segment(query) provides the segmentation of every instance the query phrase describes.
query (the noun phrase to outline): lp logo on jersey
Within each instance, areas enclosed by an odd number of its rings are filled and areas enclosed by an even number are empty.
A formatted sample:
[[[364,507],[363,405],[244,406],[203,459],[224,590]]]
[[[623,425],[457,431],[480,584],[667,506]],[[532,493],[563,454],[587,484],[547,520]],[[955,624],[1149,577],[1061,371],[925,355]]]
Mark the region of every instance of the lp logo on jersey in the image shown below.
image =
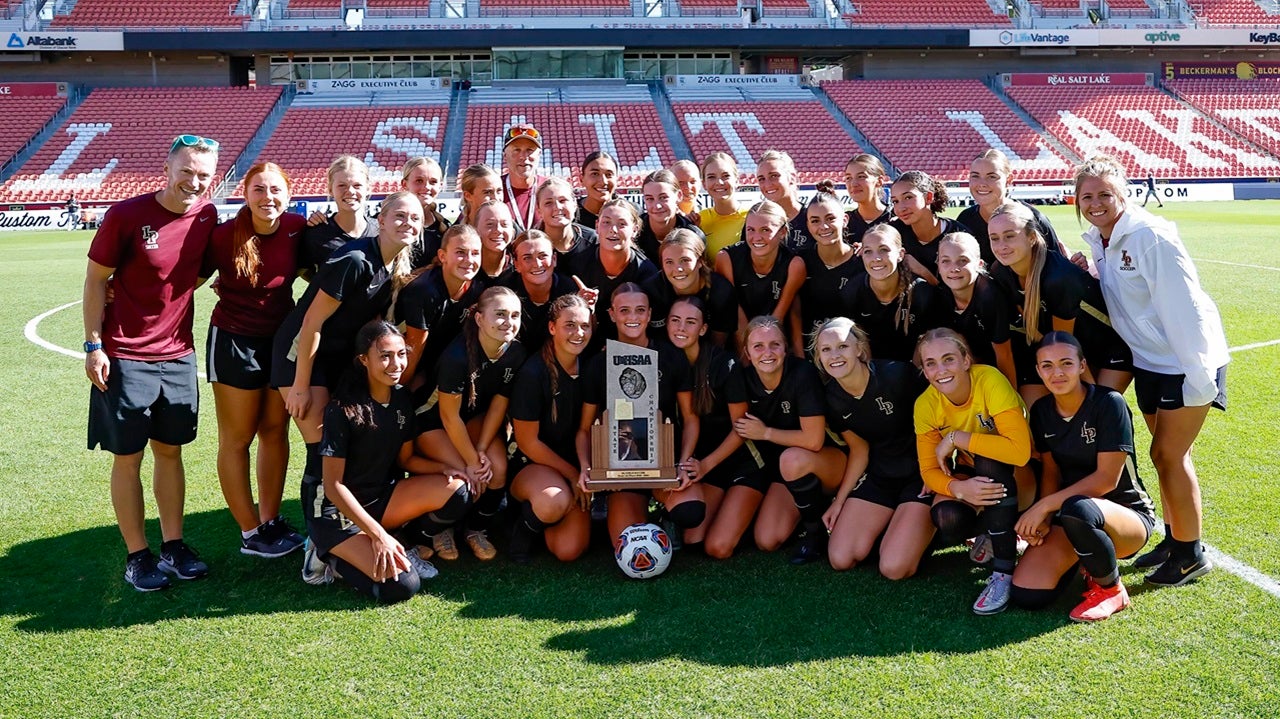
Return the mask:
[[[887,415],[892,415],[894,410],[894,406],[892,402],[888,402],[881,397],[877,397],[876,402],[879,409]]]
[[[791,403],[788,401],[783,401],[780,405],[781,411],[785,414],[791,414]]]
[[[995,432],[996,430],[995,422],[993,417],[987,417],[980,413],[976,415],[977,421],[982,428],[988,432]]]
[[[1093,428],[1088,427],[1087,423],[1082,423],[1081,436],[1084,440],[1086,444],[1094,444],[1097,431]]]
[[[504,369],[503,382],[505,384],[509,384],[513,381],[514,369],[509,367]]]
[[[396,412],[396,416],[397,422],[399,429],[403,430],[406,426],[407,422],[406,418],[401,410],[397,409]]]
[[[776,300],[780,299],[781,288],[778,281],[772,281],[772,291],[773,299]]]
[[[1132,258],[1127,251],[1122,249],[1121,252],[1121,264],[1120,271],[1134,271],[1137,269]]]
[[[158,240],[158,232],[153,230],[150,225],[142,227],[141,234],[144,241],[143,249],[150,250],[159,249]]]

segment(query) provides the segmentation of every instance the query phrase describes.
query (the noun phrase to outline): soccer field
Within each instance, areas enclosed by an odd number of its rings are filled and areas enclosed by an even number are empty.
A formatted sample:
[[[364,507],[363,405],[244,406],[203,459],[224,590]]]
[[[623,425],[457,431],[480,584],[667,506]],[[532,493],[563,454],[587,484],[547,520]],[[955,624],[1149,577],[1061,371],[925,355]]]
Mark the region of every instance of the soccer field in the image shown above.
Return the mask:
[[[1233,354],[1229,372],[1229,412],[1211,414],[1194,455],[1204,491],[1205,537],[1220,568],[1187,588],[1152,590],[1125,561],[1121,570],[1134,600],[1130,609],[1098,625],[1077,625],[1067,619],[1075,594],[1043,612],[975,616],[969,608],[987,574],[956,548],[935,553],[909,581],[890,583],[868,567],[837,574],[824,564],[791,567],[783,555],[746,551],[726,563],[678,552],[667,575],[649,583],[624,579],[601,538],[575,565],[558,565],[543,552],[531,567],[474,561],[437,562],[442,574],[410,602],[381,609],[340,586],[314,587],[299,581],[300,554],[276,561],[240,555],[215,474],[216,431],[211,393],[204,387],[200,436],[185,452],[188,482],[186,535],[212,567],[210,578],[152,594],[138,594],[121,579],[124,552],[108,496],[109,454],[84,450],[89,384],[77,351],[82,341],[80,298],[90,233],[0,233],[0,563],[0,719],[35,717],[869,717],[1275,717],[1280,714],[1280,521],[1278,511],[1280,404],[1265,395],[1280,374],[1280,202],[1170,204],[1156,213],[1177,221],[1206,288],[1221,309]],[[1044,208],[1068,246],[1084,249],[1071,208]],[[301,527],[296,485],[302,445],[296,440],[284,512]],[[207,288],[198,292],[196,336],[200,350],[214,297]],[[1154,496],[1158,485],[1145,453],[1150,438],[1137,422],[1141,474]],[[147,531],[158,545],[159,525],[153,518]]]

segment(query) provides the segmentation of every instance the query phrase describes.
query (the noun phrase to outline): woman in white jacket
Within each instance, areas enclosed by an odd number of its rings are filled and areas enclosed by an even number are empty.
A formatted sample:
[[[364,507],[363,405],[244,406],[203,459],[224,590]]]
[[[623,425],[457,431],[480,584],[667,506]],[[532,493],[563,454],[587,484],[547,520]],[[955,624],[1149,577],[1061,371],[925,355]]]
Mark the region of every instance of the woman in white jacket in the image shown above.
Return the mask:
[[[1213,567],[1201,550],[1201,494],[1191,458],[1192,446],[1212,406],[1226,410],[1225,367],[1229,360],[1221,319],[1214,303],[1201,287],[1197,272],[1173,224],[1125,201],[1127,180],[1120,162],[1108,156],[1095,156],[1084,163],[1075,173],[1076,212],[1092,226],[1083,236],[1091,248],[1113,327],[1132,349],[1137,402],[1153,438],[1150,454],[1158,476],[1165,520],[1165,537],[1155,549],[1137,559],[1136,566],[1158,568],[1145,581],[1159,586],[1180,586],[1208,572]]]

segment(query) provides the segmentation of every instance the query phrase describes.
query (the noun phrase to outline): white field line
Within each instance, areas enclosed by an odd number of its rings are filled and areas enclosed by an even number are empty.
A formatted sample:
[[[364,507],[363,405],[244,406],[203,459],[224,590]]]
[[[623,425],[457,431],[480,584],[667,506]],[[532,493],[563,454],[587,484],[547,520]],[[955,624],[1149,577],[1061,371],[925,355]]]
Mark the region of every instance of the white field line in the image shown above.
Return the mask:
[[[1235,559],[1206,543],[1202,545],[1204,550],[1216,565],[1280,600],[1280,584],[1271,577],[1248,565]],[[38,326],[43,320],[56,313],[80,304],[78,300],[51,309],[33,318],[25,325],[24,334],[27,339],[41,348],[81,360],[85,357],[84,353],[56,345],[38,336]],[[1229,352],[1245,351],[1269,346],[1280,345],[1280,339],[1231,348]],[[204,373],[199,371],[199,376],[203,379]]]
[[[1203,262],[1244,268],[1266,270],[1280,272],[1280,267],[1258,265],[1250,264],[1238,263],[1220,260],[1195,258],[1194,262],[1199,263]]]

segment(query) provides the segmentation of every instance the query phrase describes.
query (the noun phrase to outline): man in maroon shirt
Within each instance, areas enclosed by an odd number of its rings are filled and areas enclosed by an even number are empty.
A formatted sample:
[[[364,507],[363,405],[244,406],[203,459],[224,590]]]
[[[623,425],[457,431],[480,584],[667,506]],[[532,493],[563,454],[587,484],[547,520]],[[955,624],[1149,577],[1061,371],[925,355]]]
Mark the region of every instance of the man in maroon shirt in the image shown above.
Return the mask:
[[[537,188],[546,178],[537,174],[543,145],[541,133],[531,124],[518,124],[509,128],[504,135],[503,163],[507,171],[503,178],[504,199],[512,213],[517,233],[534,227],[539,219],[535,194]]]
[[[88,439],[89,450],[100,446],[114,455],[110,482],[112,503],[128,552],[124,579],[141,592],[169,587],[168,573],[186,580],[205,576],[209,569],[183,541],[185,478],[180,446],[195,439],[198,408],[198,391],[193,336],[193,296],[206,247],[217,220],[216,209],[202,196],[209,190],[217,165],[217,142],[191,134],[176,137],[165,164],[166,188],[117,203],[106,214],[90,246],[83,302],[87,377],[92,381]],[[145,514],[140,470],[144,449],[150,444],[154,461],[154,490],[163,536],[159,564],[150,549],[144,529]],[[113,302],[106,304],[107,280],[111,279]]]

